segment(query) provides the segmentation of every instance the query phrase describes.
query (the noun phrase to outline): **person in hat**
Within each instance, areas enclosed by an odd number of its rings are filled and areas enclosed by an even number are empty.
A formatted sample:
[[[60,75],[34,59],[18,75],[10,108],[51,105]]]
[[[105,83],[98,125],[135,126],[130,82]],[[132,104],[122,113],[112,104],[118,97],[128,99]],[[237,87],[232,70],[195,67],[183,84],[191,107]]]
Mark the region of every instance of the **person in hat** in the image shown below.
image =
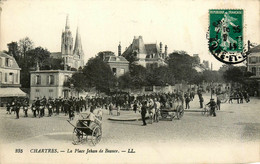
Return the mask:
[[[213,115],[213,117],[216,117],[216,114],[215,109],[217,105],[213,98],[211,98],[209,103],[206,105],[209,105],[210,109],[210,115]]]

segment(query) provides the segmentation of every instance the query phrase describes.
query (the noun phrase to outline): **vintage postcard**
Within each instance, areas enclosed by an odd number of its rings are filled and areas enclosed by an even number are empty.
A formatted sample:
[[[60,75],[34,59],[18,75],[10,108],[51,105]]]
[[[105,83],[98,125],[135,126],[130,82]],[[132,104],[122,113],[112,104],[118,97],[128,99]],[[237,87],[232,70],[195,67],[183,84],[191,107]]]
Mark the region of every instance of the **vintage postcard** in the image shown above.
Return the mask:
[[[184,0],[128,0],[124,1],[114,0],[97,1],[93,0],[0,0],[0,164],[23,163],[62,163],[194,163],[260,163],[260,109],[260,0]]]

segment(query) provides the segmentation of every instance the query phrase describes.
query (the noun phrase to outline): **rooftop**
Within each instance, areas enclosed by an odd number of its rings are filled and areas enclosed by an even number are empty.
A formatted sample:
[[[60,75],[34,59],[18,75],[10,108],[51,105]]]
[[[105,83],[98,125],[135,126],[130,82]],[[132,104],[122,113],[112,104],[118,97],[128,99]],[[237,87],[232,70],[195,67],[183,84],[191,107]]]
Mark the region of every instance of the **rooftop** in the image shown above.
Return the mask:
[[[255,47],[251,49],[250,48],[250,53],[256,53],[260,52],[260,45],[259,45]]]
[[[3,52],[0,52],[0,57],[3,58],[8,58],[12,60],[13,62],[11,66],[7,68],[12,69],[20,69],[20,68],[17,63],[14,57]]]

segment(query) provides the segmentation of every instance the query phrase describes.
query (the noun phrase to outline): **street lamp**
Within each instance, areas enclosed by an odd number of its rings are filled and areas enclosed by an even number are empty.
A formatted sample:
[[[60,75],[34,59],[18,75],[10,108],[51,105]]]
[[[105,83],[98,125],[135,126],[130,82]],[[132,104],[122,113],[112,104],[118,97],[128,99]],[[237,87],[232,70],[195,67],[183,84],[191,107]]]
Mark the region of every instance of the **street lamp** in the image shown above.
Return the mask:
[[[213,92],[212,94],[213,90],[213,80],[211,83],[211,98],[212,100],[212,96]]]

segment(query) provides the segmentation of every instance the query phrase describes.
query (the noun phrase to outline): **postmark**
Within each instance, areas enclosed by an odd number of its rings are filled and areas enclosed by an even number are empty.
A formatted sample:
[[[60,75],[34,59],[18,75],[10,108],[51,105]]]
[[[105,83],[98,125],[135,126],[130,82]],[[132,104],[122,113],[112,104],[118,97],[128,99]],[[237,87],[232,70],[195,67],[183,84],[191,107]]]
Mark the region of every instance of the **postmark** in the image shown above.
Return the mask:
[[[210,52],[215,58],[224,63],[231,64],[237,64],[242,62],[247,59],[247,55],[245,52],[243,44],[243,10],[237,9],[225,9],[221,10],[217,9],[213,9],[209,10],[209,50]]]

